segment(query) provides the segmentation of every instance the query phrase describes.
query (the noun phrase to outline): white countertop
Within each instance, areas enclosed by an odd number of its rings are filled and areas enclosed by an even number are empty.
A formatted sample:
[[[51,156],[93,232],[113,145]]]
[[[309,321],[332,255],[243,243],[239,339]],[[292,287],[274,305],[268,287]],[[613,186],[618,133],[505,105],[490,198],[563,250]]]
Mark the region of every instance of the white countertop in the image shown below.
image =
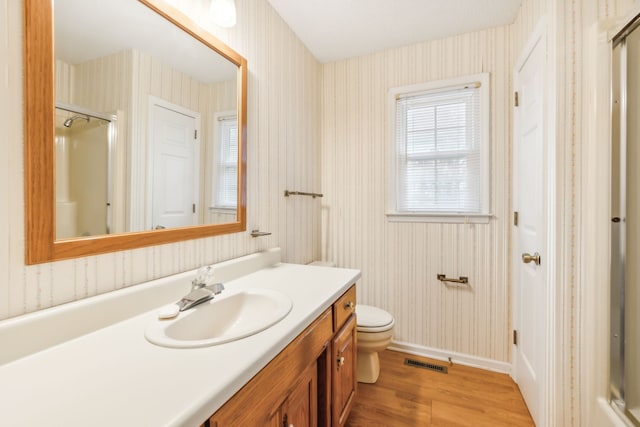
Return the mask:
[[[175,349],[160,347],[149,343],[144,336],[146,325],[158,318],[154,309],[12,361],[0,366],[0,421],[7,426],[163,426],[196,426],[201,424],[268,363],[360,277],[360,271],[279,263],[225,283],[228,290],[260,287],[281,291],[293,300],[292,310],[285,318],[267,330],[241,340],[216,346],[192,349]],[[13,343],[0,341],[0,349]],[[75,321],[83,322],[81,317]]]

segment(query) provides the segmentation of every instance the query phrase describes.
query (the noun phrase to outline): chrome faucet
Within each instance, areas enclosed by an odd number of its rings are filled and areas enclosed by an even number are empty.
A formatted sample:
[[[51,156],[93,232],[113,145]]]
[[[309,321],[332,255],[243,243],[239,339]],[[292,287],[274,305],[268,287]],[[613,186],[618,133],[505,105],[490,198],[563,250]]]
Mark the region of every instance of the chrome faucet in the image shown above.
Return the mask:
[[[217,295],[221,293],[225,288],[223,284],[221,283],[215,283],[213,284],[205,285],[198,288],[196,289],[205,289],[211,292],[215,295]]]
[[[178,307],[181,312],[189,309],[194,307],[199,304],[203,303],[213,298],[214,294],[210,291],[203,288],[198,288],[200,289],[193,290],[188,294],[184,296],[181,300],[176,303]]]
[[[179,307],[179,311],[184,311],[210,300],[220,293],[225,289],[223,283],[209,283],[213,278],[213,270],[211,266],[207,266],[199,269],[197,275],[192,281],[192,285],[191,292],[183,297],[181,300],[176,303]]]

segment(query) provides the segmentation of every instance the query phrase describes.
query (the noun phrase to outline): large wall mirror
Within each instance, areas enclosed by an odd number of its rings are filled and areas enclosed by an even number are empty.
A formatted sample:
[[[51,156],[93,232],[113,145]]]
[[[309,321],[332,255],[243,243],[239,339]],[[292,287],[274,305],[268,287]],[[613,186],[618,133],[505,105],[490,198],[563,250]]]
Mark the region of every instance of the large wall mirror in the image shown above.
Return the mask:
[[[159,0],[55,0],[24,0],[25,24],[25,173],[26,263],[31,264],[242,231],[246,230],[246,60],[171,6]]]

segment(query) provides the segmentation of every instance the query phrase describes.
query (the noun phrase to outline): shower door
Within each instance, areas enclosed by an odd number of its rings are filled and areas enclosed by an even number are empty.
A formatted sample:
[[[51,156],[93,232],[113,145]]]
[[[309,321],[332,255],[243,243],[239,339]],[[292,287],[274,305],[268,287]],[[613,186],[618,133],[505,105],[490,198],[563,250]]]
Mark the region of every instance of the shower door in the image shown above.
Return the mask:
[[[611,209],[612,215],[611,270],[611,400],[633,424],[640,426],[640,26],[639,18],[614,39],[612,61],[612,188]]]

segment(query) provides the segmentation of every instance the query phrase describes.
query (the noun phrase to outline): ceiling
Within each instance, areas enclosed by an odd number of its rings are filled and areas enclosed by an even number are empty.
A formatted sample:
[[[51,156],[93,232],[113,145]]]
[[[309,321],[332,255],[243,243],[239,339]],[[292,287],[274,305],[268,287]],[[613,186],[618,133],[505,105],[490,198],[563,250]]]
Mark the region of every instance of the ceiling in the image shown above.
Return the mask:
[[[513,23],[522,0],[267,0],[319,61],[325,63],[415,43]]]

